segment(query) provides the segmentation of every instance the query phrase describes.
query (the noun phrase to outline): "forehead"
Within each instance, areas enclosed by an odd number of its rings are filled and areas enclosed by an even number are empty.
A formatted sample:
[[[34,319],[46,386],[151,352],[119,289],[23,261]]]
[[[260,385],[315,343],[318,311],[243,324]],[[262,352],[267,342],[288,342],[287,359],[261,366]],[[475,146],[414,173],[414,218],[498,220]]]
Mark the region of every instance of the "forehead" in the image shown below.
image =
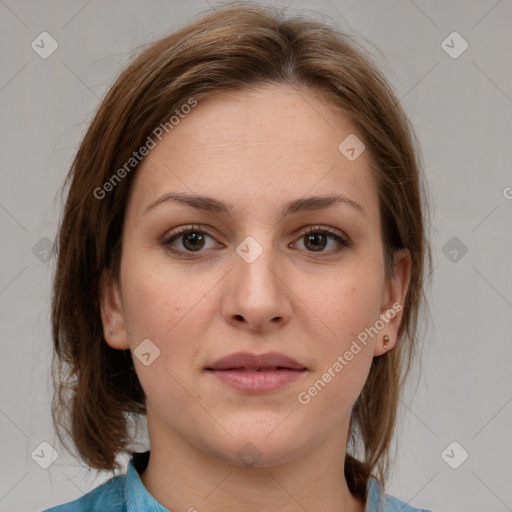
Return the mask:
[[[140,165],[133,184],[132,209],[142,210],[160,195],[172,191],[211,196],[232,204],[259,206],[265,210],[277,208],[284,202],[307,195],[342,193],[365,205],[371,215],[377,213],[375,184],[370,171],[370,157],[365,150],[352,162],[340,151],[339,146],[348,137],[356,137],[362,142],[362,136],[346,114],[322,96],[307,89],[293,89],[287,86],[269,85],[259,89],[218,93],[203,100],[157,143]]]

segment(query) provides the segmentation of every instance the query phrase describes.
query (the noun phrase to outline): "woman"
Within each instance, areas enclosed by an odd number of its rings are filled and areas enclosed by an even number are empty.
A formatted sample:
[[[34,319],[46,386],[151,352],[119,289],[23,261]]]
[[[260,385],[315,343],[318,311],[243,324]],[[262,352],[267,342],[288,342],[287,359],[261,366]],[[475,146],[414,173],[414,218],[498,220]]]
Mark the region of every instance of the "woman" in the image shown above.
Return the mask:
[[[304,18],[285,19],[263,7],[231,4],[150,45],[123,72],[104,99],[80,147],[68,177],[69,191],[60,230],[53,303],[53,335],[57,359],[54,421],[62,442],[67,431],[81,458],[93,469],[118,470],[118,455],[132,455],[126,475],[118,475],[76,501],[49,510],[128,510],[363,511],[420,510],[384,494],[398,399],[417,342],[417,317],[423,298],[424,263],[431,260],[424,228],[425,205],[413,130],[392,91],[367,57],[344,35],[327,26]],[[133,454],[130,420],[140,414],[147,417],[150,451]]]

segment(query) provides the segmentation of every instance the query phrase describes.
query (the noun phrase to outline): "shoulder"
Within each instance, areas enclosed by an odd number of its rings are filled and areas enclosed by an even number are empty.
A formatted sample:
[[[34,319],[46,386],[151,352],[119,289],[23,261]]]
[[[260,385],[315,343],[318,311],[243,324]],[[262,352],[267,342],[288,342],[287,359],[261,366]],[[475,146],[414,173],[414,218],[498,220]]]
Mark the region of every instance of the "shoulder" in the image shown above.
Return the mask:
[[[379,484],[374,478],[370,478],[368,485],[368,494],[365,512],[432,512],[431,510],[416,508],[395,497],[384,494],[382,494]]]
[[[124,492],[125,475],[121,475],[112,478],[106,482],[74,501],[44,510],[43,512],[87,512],[91,510],[107,510],[110,512],[126,512],[126,502]]]
[[[392,496],[384,495],[382,499],[383,505],[382,512],[432,512],[427,509],[413,507],[409,505],[401,500]]]

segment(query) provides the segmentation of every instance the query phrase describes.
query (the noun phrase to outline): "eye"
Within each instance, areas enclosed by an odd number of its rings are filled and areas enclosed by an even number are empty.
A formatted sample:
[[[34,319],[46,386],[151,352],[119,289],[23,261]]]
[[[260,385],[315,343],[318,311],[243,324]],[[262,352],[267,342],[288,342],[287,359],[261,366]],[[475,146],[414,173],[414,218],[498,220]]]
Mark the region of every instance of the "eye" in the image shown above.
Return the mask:
[[[163,243],[169,250],[176,253],[197,252],[201,252],[201,250],[215,247],[216,243],[215,242],[208,247],[206,244],[207,239],[215,240],[204,231],[194,226],[184,226],[177,229],[168,236]],[[176,243],[177,241],[181,247],[176,248]]]
[[[304,240],[304,245],[309,252],[335,253],[352,247],[352,243],[337,233],[328,228],[316,226],[308,228],[308,230],[302,234],[299,240]],[[329,240],[333,241],[334,249],[330,251],[324,251],[328,244]]]

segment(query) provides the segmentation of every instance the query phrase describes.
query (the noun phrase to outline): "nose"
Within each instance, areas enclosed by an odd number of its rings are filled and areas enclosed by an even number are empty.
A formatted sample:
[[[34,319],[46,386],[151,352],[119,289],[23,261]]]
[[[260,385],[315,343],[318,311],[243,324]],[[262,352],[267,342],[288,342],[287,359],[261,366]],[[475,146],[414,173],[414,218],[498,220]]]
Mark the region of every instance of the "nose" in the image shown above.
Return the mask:
[[[257,331],[261,332],[271,331],[279,328],[288,322],[291,316],[292,309],[290,301],[293,296],[284,267],[277,259],[269,244],[264,247],[261,243],[262,253],[253,261],[245,256],[242,250],[233,255],[233,267],[229,275],[222,307],[222,313],[227,322],[238,328],[244,328],[250,331]],[[254,251],[255,247],[251,246],[250,250]]]

